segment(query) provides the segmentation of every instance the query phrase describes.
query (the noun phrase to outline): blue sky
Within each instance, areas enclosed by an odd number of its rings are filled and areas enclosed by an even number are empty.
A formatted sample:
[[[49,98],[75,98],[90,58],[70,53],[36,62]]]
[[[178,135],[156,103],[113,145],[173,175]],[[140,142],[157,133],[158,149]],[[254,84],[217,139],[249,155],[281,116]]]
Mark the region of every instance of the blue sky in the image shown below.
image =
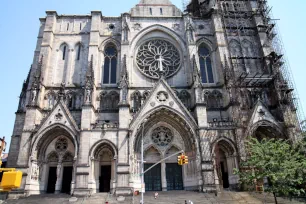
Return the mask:
[[[6,140],[9,142],[13,129],[18,102],[18,97],[22,88],[22,84],[26,77],[33,59],[39,26],[39,17],[45,17],[45,10],[55,10],[60,14],[88,14],[93,10],[101,10],[103,15],[108,16],[118,16],[122,13],[127,12],[140,0],[118,0],[114,1],[104,0],[53,0],[49,1],[35,0],[0,0],[0,6],[1,10],[0,15],[0,43],[1,47],[0,52],[1,71],[0,90],[0,136],[6,136]],[[279,20],[278,22],[289,60],[303,107],[306,111],[306,68],[305,64],[306,58],[306,39],[305,41],[306,26],[305,22],[306,18],[306,0],[293,0],[287,1],[273,0],[269,0],[270,4],[273,8],[274,17]],[[182,8],[182,0],[172,0],[172,3]]]

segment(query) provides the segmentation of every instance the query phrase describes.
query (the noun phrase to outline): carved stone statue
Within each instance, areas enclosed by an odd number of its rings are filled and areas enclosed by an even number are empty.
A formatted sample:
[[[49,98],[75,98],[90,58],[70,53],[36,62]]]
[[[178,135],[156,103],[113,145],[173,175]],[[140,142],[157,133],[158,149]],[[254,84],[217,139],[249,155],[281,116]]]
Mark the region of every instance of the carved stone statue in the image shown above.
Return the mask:
[[[194,42],[194,29],[192,20],[191,16],[188,16],[187,19],[186,27],[186,31],[187,37],[189,42],[192,43]]]
[[[123,31],[123,40],[124,42],[128,42],[128,38],[129,30],[130,30],[127,22],[127,17],[124,18],[122,29]]]
[[[85,102],[86,104],[87,102],[87,104],[91,102],[91,90],[90,89],[86,89]]]
[[[37,89],[35,88],[32,90],[31,99],[32,104],[35,104],[37,97]]]

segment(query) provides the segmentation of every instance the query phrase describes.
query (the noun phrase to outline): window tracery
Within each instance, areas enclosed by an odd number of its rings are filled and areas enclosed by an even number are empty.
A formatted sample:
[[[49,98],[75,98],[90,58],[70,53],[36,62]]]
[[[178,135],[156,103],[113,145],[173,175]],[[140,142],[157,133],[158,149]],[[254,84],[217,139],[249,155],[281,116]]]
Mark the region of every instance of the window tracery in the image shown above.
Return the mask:
[[[56,141],[55,145],[55,149],[60,152],[66,151],[68,147],[68,140],[65,138],[60,138]]]
[[[139,48],[137,52],[136,61],[138,67],[141,73],[150,78],[157,79],[162,75],[168,78],[174,75],[179,69],[181,65],[181,61],[180,54],[178,50],[174,45],[169,42],[165,40],[159,39],[153,39],[155,40],[150,40],[142,44]]]
[[[50,153],[47,157],[47,161],[50,162],[58,162],[59,158],[58,154],[54,151]]]
[[[152,131],[152,135],[151,138],[154,143],[159,146],[166,146],[170,144],[173,140],[173,135],[170,129],[166,127],[162,126],[158,127]]]
[[[116,84],[117,78],[117,62],[118,54],[115,45],[111,44],[110,44],[105,48],[104,55],[104,65],[103,80],[103,84]]]
[[[216,91],[211,92],[207,91],[204,93],[204,98],[208,109],[209,108],[221,108],[223,105],[222,100],[223,96],[222,95],[220,92],[215,90]]]
[[[119,105],[118,107],[120,97],[118,93],[114,91],[108,93],[104,91],[104,92],[101,93],[100,102],[100,109],[103,111],[118,111],[119,107]]]
[[[200,67],[202,82],[203,83],[214,83],[214,79],[212,67],[211,54],[208,48],[203,44],[202,43],[199,47],[198,53],[199,57]]]
[[[69,162],[73,161],[74,158],[71,152],[67,151],[63,157],[62,160],[64,162]]]

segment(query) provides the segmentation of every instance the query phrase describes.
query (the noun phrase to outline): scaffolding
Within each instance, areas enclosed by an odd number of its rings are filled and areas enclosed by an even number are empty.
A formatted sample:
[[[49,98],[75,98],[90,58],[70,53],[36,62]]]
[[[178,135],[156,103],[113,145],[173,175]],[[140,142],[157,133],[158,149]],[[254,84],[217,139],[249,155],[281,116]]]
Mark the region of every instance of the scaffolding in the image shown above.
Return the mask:
[[[266,0],[258,0],[258,10],[261,14],[264,20],[264,24],[269,25],[265,27],[268,34],[269,38],[272,42],[272,46],[275,52],[281,57],[281,61],[276,61],[278,67],[281,74],[281,79],[279,79],[280,84],[278,84],[278,88],[280,92],[285,92],[285,94],[289,94],[293,104],[293,108],[296,112],[301,129],[305,131],[305,128],[302,123],[306,120],[305,115],[300,100],[292,72],[287,56],[283,41],[278,26],[271,10],[272,7],[269,6]]]
[[[232,73],[226,73],[226,80],[232,80],[230,88],[239,89],[247,88],[250,89],[256,89],[260,88],[264,90],[265,88],[273,86],[277,92],[280,107],[284,110],[289,103],[292,111],[296,112],[298,123],[303,131],[303,127],[302,123],[305,119],[304,113],[299,99],[298,94],[287,58],[281,37],[278,31],[278,27],[272,14],[271,9],[265,0],[257,0],[257,2],[248,0],[217,0],[215,7],[222,20],[222,24],[225,34],[226,43],[230,47],[232,42],[236,42],[236,50],[232,51],[229,47],[229,60],[232,67],[225,70]],[[264,53],[263,49],[258,49],[258,53],[254,52],[254,55],[246,55],[242,42],[247,38],[260,42],[259,36],[259,32],[264,32],[267,34],[264,44],[270,46],[273,51],[268,55]],[[255,22],[255,15],[261,17],[262,23]]]

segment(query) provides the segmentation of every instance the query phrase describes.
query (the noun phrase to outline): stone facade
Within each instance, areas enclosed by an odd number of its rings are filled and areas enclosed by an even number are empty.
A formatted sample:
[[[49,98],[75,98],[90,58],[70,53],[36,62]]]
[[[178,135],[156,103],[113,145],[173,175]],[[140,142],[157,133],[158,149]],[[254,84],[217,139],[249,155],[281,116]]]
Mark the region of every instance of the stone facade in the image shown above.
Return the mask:
[[[228,34],[223,26],[221,16],[218,10],[222,10],[221,5],[213,1],[205,1],[202,5],[206,15],[200,17],[192,13],[184,14],[168,0],[141,0],[129,13],[125,13],[118,17],[105,17],[98,11],[92,11],[90,15],[59,15],[54,11],[46,11],[47,16],[42,18],[32,67],[22,89],[8,160],[8,165],[24,172],[22,186],[18,191],[28,195],[49,192],[55,193],[64,192],[76,195],[85,195],[109,190],[117,195],[124,195],[141,188],[140,168],[141,138],[144,139],[144,154],[146,165],[152,164],[182,149],[189,157],[189,164],[182,167],[177,166],[176,156],[167,160],[145,178],[147,190],[174,190],[181,189],[208,192],[214,191],[221,187],[235,187],[239,180],[233,173],[233,169],[239,167],[239,162],[246,158],[244,143],[247,136],[292,138],[298,128],[296,115],[290,108],[290,103],[278,105],[282,99],[278,93],[274,92],[273,71],[267,70],[263,59],[273,51],[271,45],[263,39],[267,36],[255,26],[253,31],[260,34],[253,35]],[[233,86],[239,82],[235,76],[240,76],[240,80],[264,81],[262,87]],[[256,1],[240,1],[250,12],[258,7]],[[256,15],[243,23],[259,25],[262,19]],[[240,67],[240,60],[245,60],[244,67]]]

